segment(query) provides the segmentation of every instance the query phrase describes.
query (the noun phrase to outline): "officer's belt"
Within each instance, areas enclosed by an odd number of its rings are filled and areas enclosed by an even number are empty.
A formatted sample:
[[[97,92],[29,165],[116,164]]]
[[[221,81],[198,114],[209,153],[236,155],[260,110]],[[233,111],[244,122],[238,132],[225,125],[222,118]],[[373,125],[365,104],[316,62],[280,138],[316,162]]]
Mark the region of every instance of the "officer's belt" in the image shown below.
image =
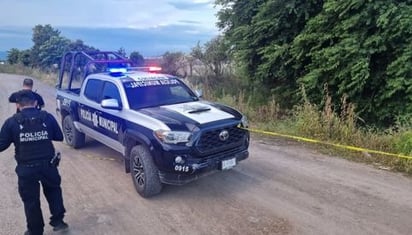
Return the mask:
[[[35,167],[50,166],[50,160],[37,160],[35,161],[28,162],[22,163],[18,163],[19,166],[28,167]]]

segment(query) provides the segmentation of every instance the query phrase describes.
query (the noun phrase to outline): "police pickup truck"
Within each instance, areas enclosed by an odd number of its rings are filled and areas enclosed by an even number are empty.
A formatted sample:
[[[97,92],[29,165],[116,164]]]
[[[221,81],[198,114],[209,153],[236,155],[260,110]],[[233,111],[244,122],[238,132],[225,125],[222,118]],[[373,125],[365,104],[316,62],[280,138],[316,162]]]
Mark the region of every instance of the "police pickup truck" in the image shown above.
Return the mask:
[[[124,159],[125,171],[131,174],[137,192],[145,198],[160,193],[163,184],[181,185],[196,179],[200,176],[213,171],[230,169],[248,157],[249,136],[246,117],[234,109],[224,105],[203,100],[177,77],[159,73],[158,68],[132,68],[129,61],[115,52],[86,52],[80,51],[67,53],[63,56],[57,86],[57,112],[61,120],[66,143],[76,149],[85,145],[85,136],[90,137],[121,153]]]

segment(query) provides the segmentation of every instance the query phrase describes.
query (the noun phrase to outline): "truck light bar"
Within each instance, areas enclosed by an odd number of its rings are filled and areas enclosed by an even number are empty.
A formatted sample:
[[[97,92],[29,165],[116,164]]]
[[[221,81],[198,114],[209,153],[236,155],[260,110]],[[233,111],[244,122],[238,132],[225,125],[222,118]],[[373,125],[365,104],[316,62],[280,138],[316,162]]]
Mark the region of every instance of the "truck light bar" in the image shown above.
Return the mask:
[[[161,67],[151,66],[149,68],[149,72],[158,72],[162,70],[162,68]]]

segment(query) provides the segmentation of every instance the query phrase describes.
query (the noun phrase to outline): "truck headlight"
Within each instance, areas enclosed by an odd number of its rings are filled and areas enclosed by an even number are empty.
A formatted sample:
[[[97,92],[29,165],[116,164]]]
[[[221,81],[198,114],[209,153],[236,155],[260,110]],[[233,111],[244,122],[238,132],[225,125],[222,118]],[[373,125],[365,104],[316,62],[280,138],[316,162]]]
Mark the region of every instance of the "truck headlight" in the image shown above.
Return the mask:
[[[172,144],[185,143],[189,142],[191,136],[191,132],[177,131],[157,130],[155,131],[154,132],[155,136],[164,143],[168,144]]]
[[[243,128],[248,128],[249,127],[249,123],[247,117],[243,115],[241,119],[241,123]]]

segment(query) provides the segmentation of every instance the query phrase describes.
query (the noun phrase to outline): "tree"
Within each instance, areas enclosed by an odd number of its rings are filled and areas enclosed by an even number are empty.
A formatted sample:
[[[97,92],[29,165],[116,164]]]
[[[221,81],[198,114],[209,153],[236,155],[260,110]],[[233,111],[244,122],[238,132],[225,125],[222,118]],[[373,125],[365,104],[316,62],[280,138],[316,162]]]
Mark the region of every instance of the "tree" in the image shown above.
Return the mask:
[[[218,36],[216,37],[205,44],[204,58],[203,62],[207,64],[209,68],[213,73],[213,75],[217,78],[221,77],[223,74],[224,66],[228,64],[229,60],[228,53],[228,46],[222,36]]]
[[[38,57],[41,53],[40,47],[44,45],[50,38],[55,37],[60,37],[60,31],[56,29],[54,29],[51,25],[47,24],[48,25],[36,25],[33,29],[33,31],[32,40],[34,44],[31,50],[31,62],[32,66],[37,67],[39,67],[41,62],[41,58]]]
[[[206,77],[206,81],[210,85],[217,85],[222,80],[223,80],[225,69],[230,66],[230,59],[228,54],[229,50],[228,46],[225,41],[223,36],[217,36],[204,44],[204,46],[202,46],[198,43],[196,47],[192,48],[190,55],[193,59],[188,60],[190,65],[196,60],[200,61],[205,68],[201,75]],[[191,71],[192,66],[190,66]]]
[[[82,40],[78,39],[74,41],[72,41],[70,42],[67,47],[67,51],[93,51],[97,50],[97,49],[91,46],[84,44],[84,42]]]
[[[304,32],[297,37],[293,45],[293,53],[296,60],[304,72],[298,81],[305,85],[309,98],[316,103],[322,100],[324,83],[328,86],[329,93],[333,95],[336,108],[341,97],[347,96],[349,101],[355,104],[359,116],[368,122],[386,126],[393,124],[397,117],[404,116],[412,116],[412,18],[412,1],[384,0],[367,1],[351,0],[341,2],[329,0],[325,2],[322,12],[310,20]]]
[[[132,60],[132,65],[137,67],[144,66],[145,61],[143,56],[138,52],[137,51],[133,51],[130,55],[130,57],[129,55],[131,62]]]
[[[60,64],[62,56],[67,50],[67,49],[70,44],[70,40],[64,37],[58,36],[54,36],[52,37],[46,41],[40,46],[39,51],[38,60],[39,58],[38,64],[41,68],[45,69],[50,67],[55,64]]]
[[[187,66],[184,59],[184,54],[181,52],[167,52],[163,54],[161,63],[162,71],[168,74],[169,74],[177,76],[186,77],[187,75]]]
[[[30,52],[30,57],[32,66],[39,67],[43,69],[47,69],[56,64],[59,65],[62,56],[65,52],[70,51],[82,51],[97,50],[90,46],[84,44],[82,40],[78,40],[72,41],[60,35],[60,31],[54,28],[50,25],[36,25],[33,29],[33,33],[32,40],[34,44]]]
[[[23,64],[25,66],[29,66],[31,61],[31,51],[28,49],[20,51],[19,58],[19,63]]]
[[[17,48],[13,48],[8,51],[7,52],[7,62],[10,64],[17,64],[19,61],[20,52]]]
[[[323,0],[262,0],[240,1],[218,0],[216,3],[222,5],[222,9],[218,13],[218,25],[224,32],[224,37],[236,63],[240,68],[246,83],[248,83],[250,88],[249,92],[256,95],[258,101],[264,102],[267,97],[274,96],[279,100],[284,100],[283,107],[291,107],[296,101],[295,93],[298,88],[296,81],[300,71],[295,69],[293,58],[290,53],[290,47],[295,37],[304,29],[307,22],[311,17],[321,12]]]
[[[117,54],[118,52],[121,56],[126,57],[127,54],[124,48],[122,47],[120,47],[117,52]]]

